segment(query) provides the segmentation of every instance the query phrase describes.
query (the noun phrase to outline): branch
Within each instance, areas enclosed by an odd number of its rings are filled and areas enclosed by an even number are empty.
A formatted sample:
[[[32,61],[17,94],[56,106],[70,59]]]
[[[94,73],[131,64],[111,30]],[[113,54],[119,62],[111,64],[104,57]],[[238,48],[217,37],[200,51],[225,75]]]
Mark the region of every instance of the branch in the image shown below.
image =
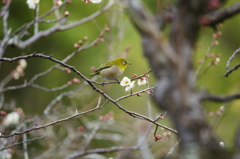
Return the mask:
[[[104,153],[108,153],[118,151],[132,151],[140,149],[136,146],[131,146],[133,147],[115,147],[105,148],[101,148],[90,150],[83,151],[72,153],[74,154],[70,155],[64,159],[73,159],[78,157],[82,157],[88,154],[93,154],[98,153],[96,154]]]
[[[10,31],[8,29],[8,20],[7,22],[9,15],[9,8],[12,1],[13,0],[8,0],[6,5],[4,6],[2,11],[1,12],[1,16],[3,16],[3,30],[4,36],[2,40],[0,42],[0,56],[1,58],[7,46],[7,41],[8,43]]]
[[[238,48],[232,55],[228,60],[226,66],[226,70],[227,70],[224,76],[224,77],[228,77],[229,74],[236,70],[240,67],[240,63],[236,65],[232,68],[230,68],[230,64],[233,59],[236,55],[237,54],[239,54],[240,52],[240,48]]]
[[[240,94],[238,94],[227,96],[218,96],[210,94],[206,94],[202,96],[201,100],[203,101],[207,101],[222,102],[229,102],[235,100],[240,99]]]
[[[32,86],[30,87],[36,88],[42,90],[46,92],[53,92],[62,90],[70,86],[67,84],[62,85],[62,86],[49,89],[35,84],[33,84],[29,86]]]
[[[201,23],[205,26],[215,26],[219,23],[220,23],[229,18],[239,13],[240,11],[240,2],[238,3],[237,3],[229,7],[218,10],[205,15],[200,18],[205,22]]]
[[[145,89],[134,93],[130,93],[129,95],[123,96],[115,100],[115,102],[117,102],[126,98],[137,95],[140,93],[150,91],[148,90],[153,90],[155,87],[156,86],[148,88]]]
[[[12,136],[24,134],[28,132],[40,129],[45,128],[49,126],[54,125],[58,123],[63,122],[76,117],[82,115],[84,115],[90,112],[92,112],[98,109],[100,109],[108,103],[109,101],[106,102],[106,103],[100,106],[98,105],[94,108],[80,113],[76,112],[77,113],[73,115],[62,119],[51,122],[44,125],[39,126],[31,128],[28,129],[21,132],[17,132],[7,135],[1,135],[0,138],[7,138]]]
[[[38,57],[50,60],[61,65],[70,69],[75,73],[78,75],[88,83],[92,88],[94,90],[100,94],[114,104],[120,109],[131,116],[135,118],[137,118],[148,121],[166,129],[176,134],[178,134],[178,132],[177,131],[170,128],[164,125],[158,123],[154,120],[145,116],[128,110],[121,106],[117,101],[113,99],[109,96],[103,91],[95,86],[90,79],[89,79],[77,70],[72,66],[66,64],[61,61],[58,60],[54,58],[52,58],[52,55],[49,56],[41,54],[42,53],[34,53],[29,55],[17,57],[11,58],[0,58],[0,61],[4,61],[13,62],[20,59],[25,59],[34,57]]]
[[[67,17],[65,17],[59,20],[59,22],[50,28],[46,30],[42,31],[39,32],[28,39],[24,41],[15,41],[15,43],[13,39],[13,41],[15,46],[21,49],[23,49],[28,46],[30,45],[41,38],[48,36],[56,32],[57,31],[63,31],[77,26],[92,20],[103,13],[104,12],[111,8],[115,3],[113,0],[110,0],[108,4],[100,10],[87,17],[80,20],[64,26],[63,24],[66,23],[67,19]]]
[[[42,139],[46,137],[46,135],[44,136],[38,137],[24,141],[16,143],[12,145],[5,147],[1,149],[0,150],[1,151],[6,150],[4,149],[8,149],[20,144],[31,142],[37,140]]]
[[[59,64],[57,64],[53,66],[47,70],[41,73],[37,74],[28,82],[26,82],[23,84],[15,86],[11,86],[1,89],[0,88],[0,93],[11,90],[13,90],[25,88],[29,86],[35,87],[32,85],[34,85],[33,82],[37,80],[39,78],[50,73],[53,69],[58,68]],[[69,55],[62,60],[62,62],[66,63],[67,61],[73,57],[78,53],[84,50],[86,50],[90,48],[96,44],[97,41],[98,43],[99,37],[98,37],[90,43],[89,44],[87,43],[80,47]],[[103,35],[105,32],[105,26],[104,29],[101,31],[99,35]],[[5,83],[7,83],[2,81],[3,82],[0,84],[6,85],[2,83]],[[91,82],[95,83],[94,81]],[[97,84],[99,83],[97,82],[96,82]]]

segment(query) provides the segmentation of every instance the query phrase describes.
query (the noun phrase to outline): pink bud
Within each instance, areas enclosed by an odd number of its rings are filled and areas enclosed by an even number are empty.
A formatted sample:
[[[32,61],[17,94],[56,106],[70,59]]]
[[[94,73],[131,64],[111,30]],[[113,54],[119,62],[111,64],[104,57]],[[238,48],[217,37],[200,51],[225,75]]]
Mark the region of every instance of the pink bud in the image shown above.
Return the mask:
[[[157,141],[161,139],[162,137],[163,136],[159,135],[155,137],[154,140]]]
[[[81,132],[84,131],[85,127],[84,129],[84,126],[80,126],[79,128],[78,126],[78,130]]]
[[[86,41],[88,40],[88,37],[86,36],[84,36],[83,40]]]
[[[137,76],[137,74],[135,74],[131,77],[134,78],[138,77]]]
[[[198,59],[198,64],[202,64],[203,62],[204,61],[200,59],[199,61]]]
[[[68,81],[67,84],[68,86],[72,85],[72,81]]]
[[[214,38],[218,38],[218,35],[214,33],[212,36]]]
[[[222,35],[222,32],[220,31],[218,31],[217,35],[220,36]]]
[[[219,0],[210,0],[208,3],[208,8],[210,9],[214,9],[219,7],[220,5],[221,4]]]
[[[0,111],[0,115],[4,116],[8,114],[4,111]]]
[[[150,74],[145,74],[145,78],[146,76],[148,79],[149,75]]]
[[[76,78],[74,78],[73,77],[72,82],[76,83],[80,83],[80,79]]]
[[[80,47],[78,43],[74,43],[74,48],[79,48]]]
[[[99,41],[103,42],[104,40],[104,38],[99,38]]]
[[[65,67],[64,70],[65,72],[70,73],[71,73],[71,70],[69,68]]]
[[[78,44],[82,45],[83,43],[81,39],[80,41],[79,39]]]
[[[215,40],[217,41],[214,41],[214,45],[219,45],[219,41]]]
[[[105,31],[110,31],[110,29],[111,28],[107,27],[106,26]]]

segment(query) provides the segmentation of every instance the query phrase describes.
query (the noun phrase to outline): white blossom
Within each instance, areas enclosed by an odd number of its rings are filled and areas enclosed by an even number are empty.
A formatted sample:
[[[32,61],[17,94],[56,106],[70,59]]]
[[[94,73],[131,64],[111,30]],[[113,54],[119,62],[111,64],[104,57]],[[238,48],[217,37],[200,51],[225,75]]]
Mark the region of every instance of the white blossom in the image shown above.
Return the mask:
[[[24,70],[27,66],[27,63],[25,59],[21,59],[20,61],[19,59],[19,64]]]
[[[145,78],[141,78],[139,79],[138,80],[138,84],[139,86],[144,85],[148,84],[147,83],[147,79]]]
[[[224,142],[220,142],[219,145],[222,147],[224,147]]]
[[[121,86],[125,86],[130,85],[131,81],[128,77],[124,77],[120,83]]]
[[[135,85],[135,83],[134,85],[135,81],[133,81],[128,85],[126,86],[125,91],[130,91]]]
[[[27,0],[27,2],[25,3],[27,3],[29,8],[31,9],[35,9],[40,0]]]
[[[16,112],[12,112],[8,114],[4,120],[3,123],[5,126],[15,125],[19,123],[20,115],[20,114]]]
[[[89,0],[93,3],[101,3],[102,0]]]
[[[63,4],[62,0],[59,0],[55,3],[57,3],[57,5],[61,6]]]

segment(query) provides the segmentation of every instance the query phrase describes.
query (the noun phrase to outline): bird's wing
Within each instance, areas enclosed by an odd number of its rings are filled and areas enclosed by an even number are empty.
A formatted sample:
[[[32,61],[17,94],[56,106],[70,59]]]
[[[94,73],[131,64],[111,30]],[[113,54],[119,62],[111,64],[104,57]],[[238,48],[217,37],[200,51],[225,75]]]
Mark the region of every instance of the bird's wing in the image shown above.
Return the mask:
[[[101,70],[112,67],[110,66],[101,66],[96,70],[95,71],[96,73],[100,72]]]

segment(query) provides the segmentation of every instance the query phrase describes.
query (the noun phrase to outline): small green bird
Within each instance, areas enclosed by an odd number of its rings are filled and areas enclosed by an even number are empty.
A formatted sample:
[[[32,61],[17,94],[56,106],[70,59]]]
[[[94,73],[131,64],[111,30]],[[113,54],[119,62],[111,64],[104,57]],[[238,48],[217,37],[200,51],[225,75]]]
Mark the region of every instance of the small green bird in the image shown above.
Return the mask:
[[[121,57],[120,58],[116,58],[115,60],[107,62],[107,63],[100,66],[95,72],[95,73],[90,75],[90,76],[101,75],[103,78],[102,84],[104,84],[104,79],[109,80],[114,80],[118,81],[119,84],[121,82],[118,79],[123,73],[125,69],[128,66],[126,65],[131,65],[131,63],[128,63],[127,60]]]

